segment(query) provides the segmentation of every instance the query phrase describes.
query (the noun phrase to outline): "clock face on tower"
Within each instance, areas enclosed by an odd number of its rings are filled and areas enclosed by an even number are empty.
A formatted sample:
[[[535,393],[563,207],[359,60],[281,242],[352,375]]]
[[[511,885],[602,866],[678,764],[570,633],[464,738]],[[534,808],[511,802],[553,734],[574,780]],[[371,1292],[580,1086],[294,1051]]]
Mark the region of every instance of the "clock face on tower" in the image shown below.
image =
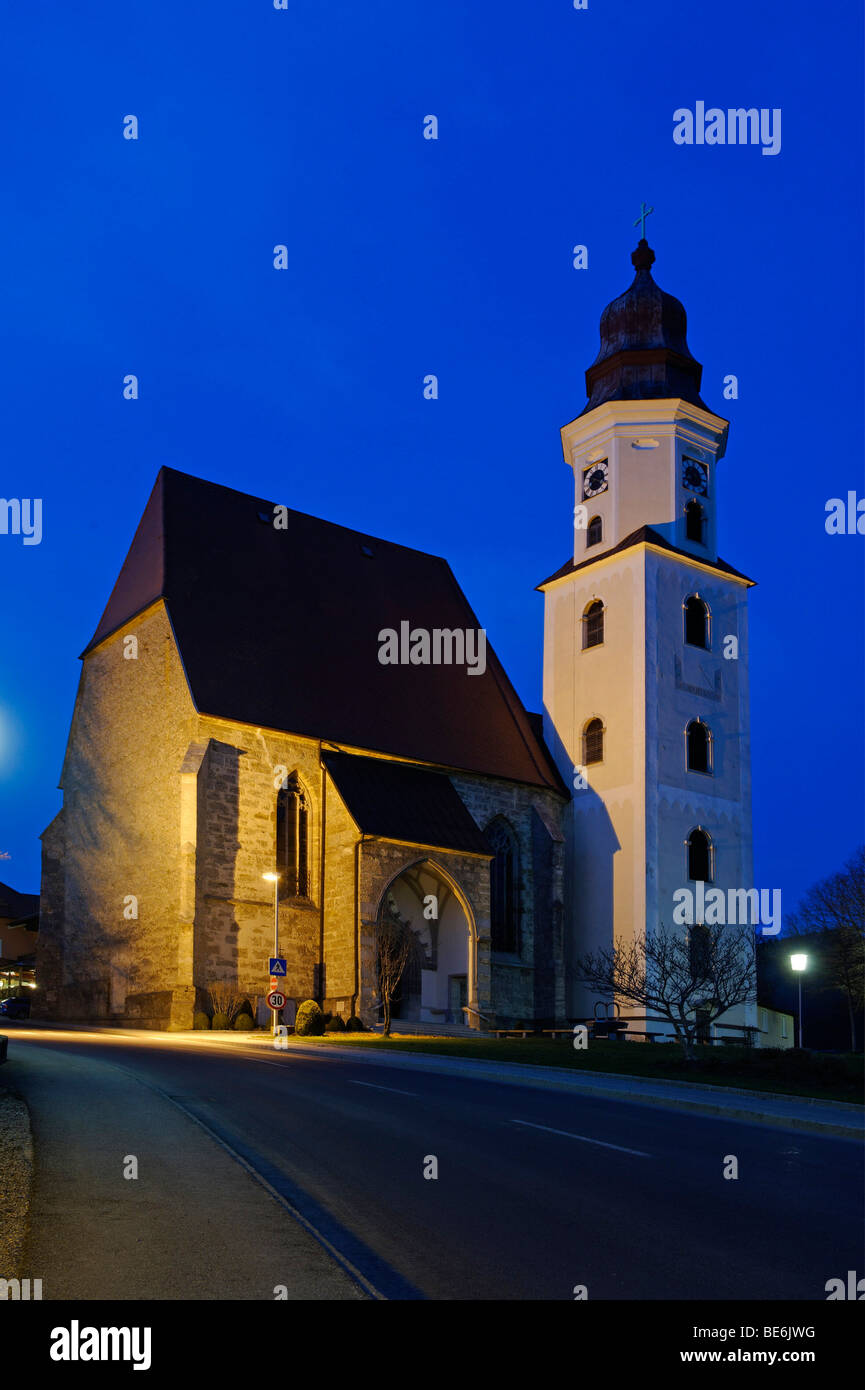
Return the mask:
[[[583,471],[583,499],[593,498],[607,489],[608,485],[608,461],[604,459],[592,464]]]
[[[683,457],[682,464],[682,481],[683,487],[690,491],[706,496],[708,492],[708,473],[705,465],[695,460]]]

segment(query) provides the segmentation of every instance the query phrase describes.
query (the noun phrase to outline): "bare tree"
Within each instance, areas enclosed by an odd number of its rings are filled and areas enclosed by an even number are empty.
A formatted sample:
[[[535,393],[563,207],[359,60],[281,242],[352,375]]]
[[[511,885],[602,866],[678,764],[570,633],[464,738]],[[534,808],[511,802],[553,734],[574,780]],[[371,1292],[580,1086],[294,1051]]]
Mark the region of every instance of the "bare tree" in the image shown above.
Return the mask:
[[[231,983],[220,981],[213,981],[206,986],[214,1015],[223,1013],[227,1018],[230,1026],[239,1012],[244,998]]]
[[[840,870],[819,881],[807,890],[796,911],[786,917],[788,930],[795,935],[827,934],[826,951],[822,954],[825,988],[841,990],[847,1002],[852,1050],[857,1049],[856,1016],[865,1001],[865,847],[860,847]]]
[[[379,986],[383,1008],[384,1036],[390,1037],[392,1001],[405,969],[413,944],[409,923],[401,918],[395,908],[389,907],[383,911],[376,928],[376,954],[378,969]]]
[[[662,923],[656,931],[629,943],[618,937],[613,946],[583,956],[575,963],[576,976],[603,996],[642,1006],[671,1025],[688,1061],[695,1060],[694,1046],[702,1030],[734,1006],[756,1000],[756,956],[753,928],[699,925],[672,933]]]

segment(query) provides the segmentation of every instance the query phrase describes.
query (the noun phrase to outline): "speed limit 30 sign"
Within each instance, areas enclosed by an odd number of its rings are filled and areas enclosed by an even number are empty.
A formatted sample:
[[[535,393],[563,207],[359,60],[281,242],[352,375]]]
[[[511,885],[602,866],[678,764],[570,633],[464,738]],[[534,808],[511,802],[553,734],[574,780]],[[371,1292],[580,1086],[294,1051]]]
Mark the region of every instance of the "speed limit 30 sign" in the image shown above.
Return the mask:
[[[270,1009],[274,1011],[279,1011],[286,1005],[286,996],[281,990],[275,989],[267,995],[267,1003]]]

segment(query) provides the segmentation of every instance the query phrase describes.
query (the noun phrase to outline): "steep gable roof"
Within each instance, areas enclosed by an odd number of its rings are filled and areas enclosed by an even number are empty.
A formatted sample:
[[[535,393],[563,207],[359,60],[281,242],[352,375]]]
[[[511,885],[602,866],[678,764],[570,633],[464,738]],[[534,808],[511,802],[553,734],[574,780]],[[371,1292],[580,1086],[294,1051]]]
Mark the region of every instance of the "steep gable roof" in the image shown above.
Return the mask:
[[[165,601],[195,705],[201,713],[420,761],[565,791],[548,753],[489,644],[484,675],[469,675],[465,665],[381,665],[378,633],[408,619],[413,629],[478,629],[478,621],[445,560],[288,509],[285,530],[273,526],[273,503],[167,468],[162,468],[103,616],[84,655],[159,598]]]
[[[21,893],[5,884],[0,883],[0,918],[21,919],[38,914],[40,899],[38,894]]]

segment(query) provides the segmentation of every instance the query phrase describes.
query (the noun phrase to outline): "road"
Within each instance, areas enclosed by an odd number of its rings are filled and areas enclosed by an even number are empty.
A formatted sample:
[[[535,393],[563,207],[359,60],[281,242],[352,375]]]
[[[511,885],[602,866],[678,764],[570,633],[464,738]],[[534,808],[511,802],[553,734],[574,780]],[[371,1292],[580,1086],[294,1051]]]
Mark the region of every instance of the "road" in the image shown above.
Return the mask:
[[[22,1092],[31,1109],[37,1162],[27,1274],[44,1279],[44,1298],[271,1298],[279,1285],[293,1298],[570,1299],[584,1285],[589,1299],[825,1299],[825,1281],[863,1267],[862,1148],[854,1142],[614,1100],[425,1072],[422,1058],[410,1070],[346,1058],[181,1041],[166,1034],[132,1038],[8,1025],[9,1061],[0,1080]],[[138,1159],[138,1179],[122,1177],[128,1155]],[[724,1178],[733,1157],[739,1177]]]

